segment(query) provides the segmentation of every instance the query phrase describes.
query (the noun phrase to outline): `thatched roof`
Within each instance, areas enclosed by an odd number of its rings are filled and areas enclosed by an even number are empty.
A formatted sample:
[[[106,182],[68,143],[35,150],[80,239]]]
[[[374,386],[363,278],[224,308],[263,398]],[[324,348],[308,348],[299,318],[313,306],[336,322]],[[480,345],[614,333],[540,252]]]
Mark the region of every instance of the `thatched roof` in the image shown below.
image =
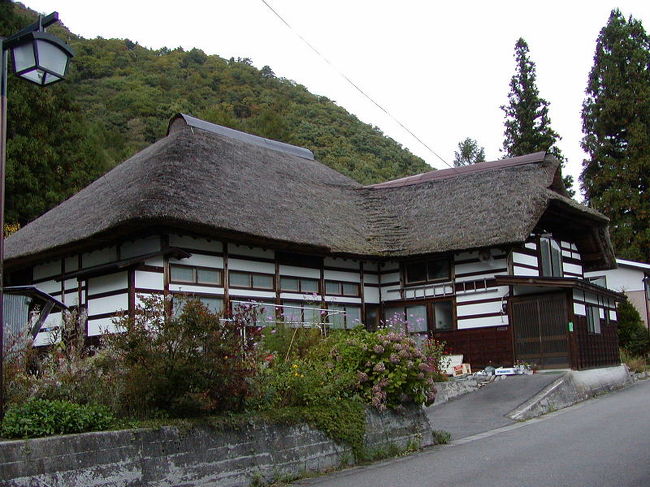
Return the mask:
[[[92,247],[159,228],[171,229],[272,247],[349,256],[392,257],[441,252],[523,242],[537,225],[547,219],[547,226],[564,231],[556,217],[558,212],[579,221],[589,235],[580,237],[593,255],[594,266],[607,266],[614,260],[606,230],[607,218],[567,198],[560,181],[558,161],[542,153],[467,167],[439,171],[365,187],[316,161],[308,150],[220,127],[182,114],[172,119],[168,136],[127,160],[89,186],[20,230],[6,240],[6,256],[9,266]]]

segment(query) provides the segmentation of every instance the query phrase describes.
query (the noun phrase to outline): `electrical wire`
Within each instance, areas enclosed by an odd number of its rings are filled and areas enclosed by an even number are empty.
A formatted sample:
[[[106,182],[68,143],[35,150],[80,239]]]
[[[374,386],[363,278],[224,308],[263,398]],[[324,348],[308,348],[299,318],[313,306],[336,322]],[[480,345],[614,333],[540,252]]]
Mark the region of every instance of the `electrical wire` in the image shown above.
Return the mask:
[[[367,94],[343,72],[335,65],[331,62],[315,47],[308,41],[287,22],[266,0],[260,0],[264,5],[290,30],[304,43],[358,92],[383,112],[424,147],[446,165],[455,170],[455,167],[450,164],[437,153],[400,121],[386,109]]]

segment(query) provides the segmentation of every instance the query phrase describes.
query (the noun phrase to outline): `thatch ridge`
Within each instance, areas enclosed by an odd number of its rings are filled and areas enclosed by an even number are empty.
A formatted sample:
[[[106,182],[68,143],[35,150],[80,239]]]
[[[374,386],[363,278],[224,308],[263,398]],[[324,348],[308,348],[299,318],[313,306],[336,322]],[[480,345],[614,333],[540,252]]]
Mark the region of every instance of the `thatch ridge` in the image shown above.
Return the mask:
[[[524,242],[552,202],[577,213],[594,227],[606,227],[606,219],[598,213],[563,196],[557,189],[559,162],[554,158],[541,153],[493,163],[481,168],[410,180],[406,178],[378,185],[363,186],[317,161],[217,133],[180,125],[175,119],[175,127],[169,135],[127,160],[69,199],[26,226],[6,241],[6,255],[10,264],[60,254],[75,246],[97,244],[154,226],[181,229],[207,235],[297,250],[362,257],[397,257],[510,244]],[[608,240],[600,246],[607,248]]]

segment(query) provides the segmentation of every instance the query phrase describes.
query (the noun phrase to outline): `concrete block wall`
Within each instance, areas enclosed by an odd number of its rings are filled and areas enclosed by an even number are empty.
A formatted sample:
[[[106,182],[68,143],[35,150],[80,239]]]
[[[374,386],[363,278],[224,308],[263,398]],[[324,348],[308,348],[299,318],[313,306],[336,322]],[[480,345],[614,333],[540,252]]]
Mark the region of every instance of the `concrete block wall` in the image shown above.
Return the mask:
[[[321,471],[333,468],[350,461],[352,455],[349,447],[335,443],[324,434],[306,425],[273,425],[250,421],[248,425],[235,429],[217,430],[208,426],[196,426],[186,429],[171,427],[91,433],[27,440],[0,442],[0,484],[4,487],[30,487],[37,486],[60,487],[146,487],[179,486],[187,487],[212,486],[232,487],[249,485],[255,477],[269,479],[282,475],[297,475],[306,471]],[[369,450],[384,448],[392,444],[402,448],[415,444],[427,446],[432,444],[431,428],[421,408],[412,407],[403,414],[367,412],[366,446]]]

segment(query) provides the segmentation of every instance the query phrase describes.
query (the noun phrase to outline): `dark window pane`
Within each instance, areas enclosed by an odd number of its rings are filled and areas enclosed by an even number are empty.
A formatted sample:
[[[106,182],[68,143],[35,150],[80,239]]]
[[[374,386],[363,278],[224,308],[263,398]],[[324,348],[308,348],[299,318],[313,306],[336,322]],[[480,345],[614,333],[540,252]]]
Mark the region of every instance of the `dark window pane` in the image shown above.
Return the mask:
[[[282,277],[280,282],[281,286],[281,290],[286,291],[291,291],[298,292],[299,290],[299,281],[297,278],[283,277]]]
[[[427,280],[426,271],[426,266],[424,262],[416,262],[412,263],[406,263],[406,282],[408,283],[423,282]]]
[[[406,308],[406,317],[408,329],[409,332],[418,333],[427,332],[428,328],[426,306],[422,305],[412,306]]]
[[[327,320],[331,327],[341,329],[345,327],[345,308],[339,305],[329,304],[328,307],[328,318]]]
[[[340,283],[338,282],[331,281],[327,281],[325,282],[326,290],[326,294],[337,295],[339,295],[341,290],[340,289]]]
[[[318,282],[317,280],[307,279],[301,279],[301,292],[308,293],[318,292]]]
[[[252,274],[253,284],[253,288],[269,289],[273,289],[274,285],[273,284],[273,276],[267,275],[262,275]]]
[[[208,309],[214,313],[220,313],[223,309],[223,299],[219,298],[205,297],[198,297],[199,301],[205,305]]]
[[[205,284],[212,284],[216,285],[221,283],[221,272],[218,270],[208,269],[204,269],[200,268],[196,269],[197,275],[197,282]]]
[[[347,305],[346,308],[346,328],[350,329],[360,325],[361,323],[361,311],[360,307]]]
[[[359,285],[355,284],[347,283],[343,283],[342,288],[343,286],[343,295],[348,296],[358,296],[359,294]]]
[[[234,272],[230,271],[230,285],[234,287],[243,287],[247,288],[250,287],[250,274],[243,272]]]
[[[428,262],[427,265],[428,280],[448,279],[450,276],[449,261],[446,259],[441,259]]]
[[[453,322],[452,301],[442,301],[440,302],[435,302],[433,305],[434,310],[435,330],[449,330],[453,328]]]
[[[194,269],[190,267],[172,265],[170,266],[171,274],[171,280],[175,282],[194,282]]]

